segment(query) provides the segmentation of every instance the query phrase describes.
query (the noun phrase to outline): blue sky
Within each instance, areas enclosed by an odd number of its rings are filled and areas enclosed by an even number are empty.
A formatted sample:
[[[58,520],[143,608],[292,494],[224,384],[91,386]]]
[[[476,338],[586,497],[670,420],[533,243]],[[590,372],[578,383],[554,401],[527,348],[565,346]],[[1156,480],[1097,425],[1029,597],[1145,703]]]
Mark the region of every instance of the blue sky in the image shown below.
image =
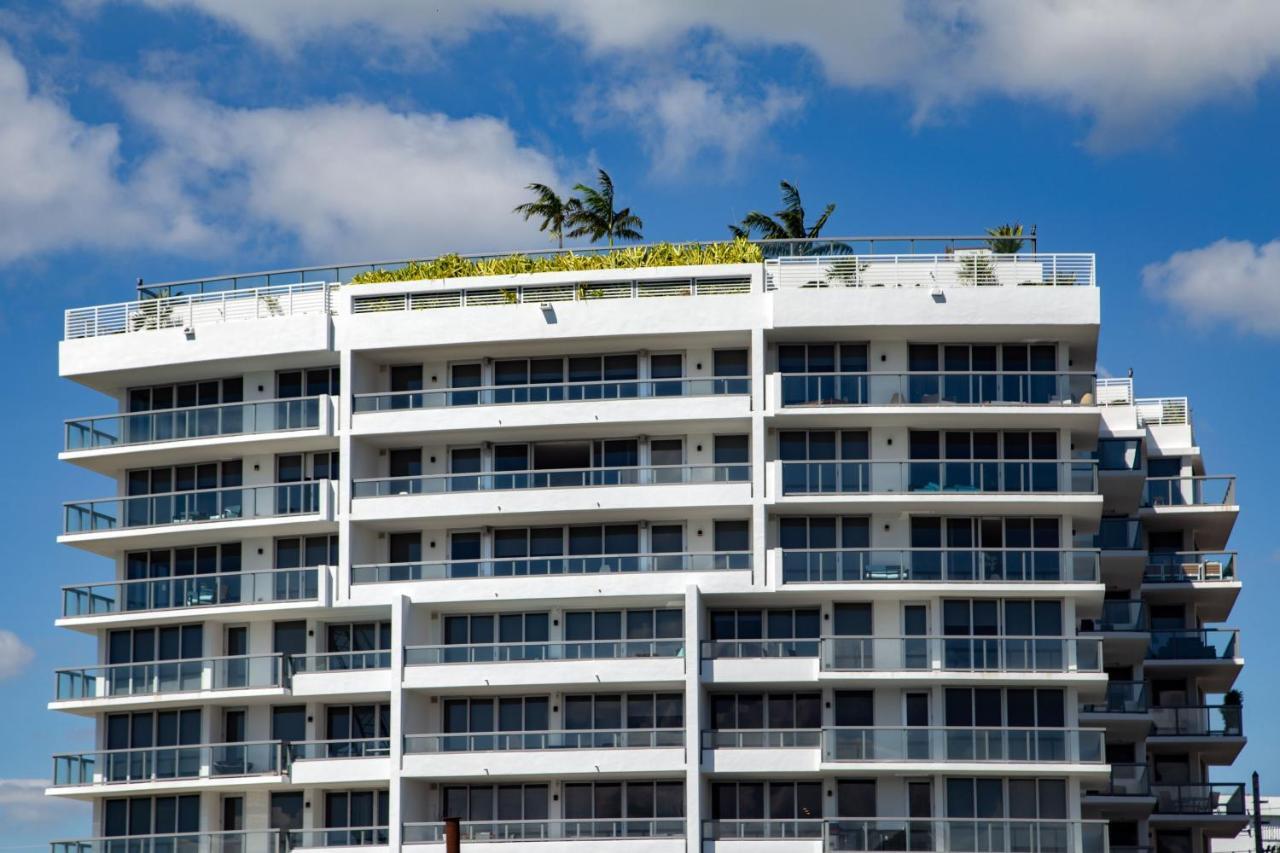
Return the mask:
[[[1099,363],[1115,375],[1134,368],[1140,395],[1189,395],[1210,471],[1237,474],[1244,509],[1234,537],[1246,588],[1231,621],[1244,630],[1247,749],[1226,780],[1262,769],[1264,788],[1279,790],[1280,733],[1263,724],[1280,691],[1269,657],[1280,557],[1270,514],[1280,511],[1280,464],[1271,452],[1280,348],[1280,9],[1270,2],[1023,2],[747,3],[727,15],[723,5],[661,0],[637,10],[622,2],[339,0],[3,0],[0,4],[0,362],[8,366],[1,446],[17,449],[6,469],[7,594],[0,596],[0,685],[8,714],[0,738],[0,851],[84,832],[82,813],[35,797],[52,752],[89,746],[87,722],[46,712],[54,666],[87,663],[93,654],[85,638],[52,629],[61,584],[106,578],[105,561],[55,546],[60,501],[108,493],[104,480],[57,464],[63,418],[106,412],[107,400],[55,378],[63,309],[128,299],[135,277],[158,280],[254,269],[544,245],[545,238],[509,212],[530,180],[567,188],[605,166],[652,239],[714,239],[749,209],[776,210],[779,178],[796,182],[812,210],[836,202],[828,234],[973,233],[1010,219],[1038,225],[1042,251],[1096,251],[1105,317]]]

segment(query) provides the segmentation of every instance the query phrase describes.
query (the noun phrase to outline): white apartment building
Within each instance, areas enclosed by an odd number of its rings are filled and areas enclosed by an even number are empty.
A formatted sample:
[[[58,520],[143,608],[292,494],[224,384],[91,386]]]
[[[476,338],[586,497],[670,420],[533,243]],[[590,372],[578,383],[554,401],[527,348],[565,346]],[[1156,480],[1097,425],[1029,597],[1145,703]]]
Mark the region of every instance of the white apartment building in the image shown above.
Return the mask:
[[[1209,782],[1209,767],[1231,764],[1244,742],[1239,705],[1224,699],[1243,663],[1236,631],[1222,628],[1241,586],[1227,542],[1237,511],[1232,477],[1207,477],[1185,399],[1134,399],[1130,381],[1095,380],[1100,304],[1092,255],[956,253],[779,256],[762,262],[345,285],[359,268],[297,271],[156,286],[136,302],[68,310],[60,374],[105,394],[104,415],[67,420],[64,460],[104,475],[100,498],[66,503],[62,543],[102,555],[102,578],[64,589],[60,625],[97,638],[98,659],[58,671],[52,709],[93,719],[96,741],[55,757],[50,794],[93,802],[93,838],[53,842],[53,853],[263,853],[312,848],[443,851],[443,818],[460,817],[465,850],[771,853],[850,851],[1202,852],[1244,827],[1243,786]]]

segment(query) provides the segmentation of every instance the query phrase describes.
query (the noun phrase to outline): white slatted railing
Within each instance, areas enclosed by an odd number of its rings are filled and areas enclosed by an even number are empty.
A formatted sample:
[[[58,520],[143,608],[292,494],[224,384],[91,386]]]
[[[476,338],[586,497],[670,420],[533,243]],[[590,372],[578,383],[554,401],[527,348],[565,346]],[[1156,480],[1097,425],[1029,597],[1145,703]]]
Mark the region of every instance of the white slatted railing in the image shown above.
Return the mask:
[[[1094,254],[994,254],[984,250],[960,250],[947,254],[793,256],[765,260],[766,289],[842,287],[912,287],[949,288],[975,286],[1096,286]]]

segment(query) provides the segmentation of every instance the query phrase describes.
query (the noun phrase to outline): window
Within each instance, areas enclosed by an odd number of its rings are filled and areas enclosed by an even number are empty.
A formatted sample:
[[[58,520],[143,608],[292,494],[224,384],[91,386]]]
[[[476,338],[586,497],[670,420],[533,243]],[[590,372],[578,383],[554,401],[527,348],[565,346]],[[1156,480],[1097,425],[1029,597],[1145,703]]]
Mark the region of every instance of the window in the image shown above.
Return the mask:
[[[325,829],[342,831],[325,833],[326,842],[332,846],[349,846],[387,843],[389,815],[389,796],[386,790],[370,791],[330,791],[325,793]]]
[[[413,393],[423,391],[423,370],[420,364],[411,365],[394,365],[390,367],[390,391],[398,396],[391,397],[390,404],[392,409],[400,409],[422,405],[422,395]]]
[[[631,610],[591,611],[570,611],[565,614],[565,640],[572,645],[566,648],[566,656],[599,657],[625,656],[634,657],[678,654],[683,647],[683,612],[678,609],[635,609]]]
[[[545,733],[550,728],[548,711],[549,701],[547,697],[508,697],[486,698],[447,698],[443,700],[443,731],[452,735],[475,734],[491,734],[497,732],[528,732]],[[484,750],[504,747],[490,737],[446,737],[441,739],[444,750]],[[530,739],[526,745],[534,749],[542,745],[541,739]]]
[[[338,479],[340,475],[339,451],[317,451],[303,454],[281,454],[276,457],[277,483],[292,483],[309,481]]]
[[[839,817],[874,817],[876,813],[876,784],[874,780],[860,780],[842,779],[837,781],[836,788],[837,813]]]
[[[817,654],[820,618],[818,608],[797,609],[745,609],[713,610],[710,614],[710,639],[715,643],[714,654],[721,657],[812,656]]]
[[[1064,664],[1062,602],[1057,600],[951,600],[943,600],[944,660],[948,668],[990,669],[1004,667],[1012,669],[1060,669]],[[993,639],[953,640],[952,637],[999,638]]]
[[[747,465],[750,461],[749,435],[716,435],[714,439],[714,462],[718,465]]]
[[[197,412],[175,412],[153,415],[137,414],[125,420],[126,438],[130,441],[158,441],[200,436],[236,433],[243,429],[242,411],[237,407],[218,409],[214,406],[243,402],[243,381],[240,376],[227,379],[131,388],[127,393],[127,408],[130,413],[161,412],[168,410],[210,407]]]
[[[946,782],[946,796],[947,818],[958,818],[1038,820],[1062,820],[1066,818],[1066,782],[1058,779],[994,779],[948,778]],[[962,832],[966,831],[962,821],[955,825]],[[955,843],[955,838],[952,843],[960,849],[971,849]]]
[[[783,406],[829,405],[854,405],[868,403],[867,380],[868,361],[866,344],[783,344],[778,346],[778,369],[781,374]]]
[[[912,555],[912,571],[922,579],[1044,581],[1063,580],[1070,556],[1057,551],[1061,546],[1061,521],[1056,518],[957,518],[913,517],[911,521],[911,546],[916,550]]]
[[[542,821],[548,818],[548,788],[545,784],[517,785],[446,785],[442,792],[442,817],[457,817],[465,821]]]
[[[621,729],[644,730],[659,728],[683,729],[683,695],[678,693],[639,693],[635,694],[595,694],[567,695],[564,700],[564,726],[570,730],[616,730]]]
[[[338,535],[318,535],[316,536],[279,538],[275,542],[275,568],[281,569],[320,566],[336,566],[338,562]]]
[[[548,613],[522,613],[449,615],[444,618],[444,644],[458,646],[494,646],[494,649],[479,648],[451,650],[446,649],[442,659],[444,663],[489,661],[498,659],[511,660],[533,660],[545,657],[549,622]],[[498,651],[497,646],[513,647]]]
[[[869,433],[865,431],[783,431],[779,432],[779,457],[783,462],[783,492],[791,494],[818,493],[851,493],[864,492],[869,489]]]
[[[909,443],[910,470],[909,488],[914,491],[961,491],[1051,492],[1059,490],[1058,435],[1052,431],[948,431],[915,431],[910,432]]]
[[[728,350],[714,350],[713,355],[713,375],[718,378],[745,378],[750,376],[749,353],[748,349],[730,349]],[[723,387],[734,387],[730,384]]]
[[[391,621],[330,624],[325,625],[326,650],[331,653],[328,659],[329,669],[353,669],[384,668],[390,666],[391,630]]]
[[[202,654],[202,626],[198,624],[176,626],[152,627],[113,630],[108,632],[108,664],[141,663],[199,659]],[[138,676],[142,677],[141,667]]]
[[[325,710],[325,739],[336,742],[327,744],[327,757],[340,757],[388,755],[391,720],[390,706],[386,704],[328,705]]]
[[[947,402],[964,404],[998,402],[1046,404],[1060,399],[1056,374],[1057,345],[1050,343],[1036,344],[971,345],[943,344],[913,344],[909,346],[909,371],[928,375],[910,376],[909,391],[910,403],[928,403]]]
[[[567,836],[577,830],[571,821],[635,820],[636,824],[617,826],[619,834],[650,835],[649,826],[642,821],[665,818],[672,819],[672,826],[683,823],[684,807],[684,784],[678,781],[631,781],[624,782],[571,783],[564,785],[564,813]],[[598,824],[587,831],[592,834],[607,827]]]
[[[730,694],[711,695],[711,727],[716,730],[770,729],[775,730],[816,729],[821,728],[822,698],[819,692],[806,693]]]
[[[822,813],[822,784],[818,782],[804,782],[775,781],[771,782],[712,782],[711,811],[713,820],[820,820]],[[821,836],[821,825],[816,823],[811,827],[801,827],[800,832],[804,835]]]
[[[277,374],[277,397],[282,398],[325,395],[336,396],[340,394],[340,370],[336,367],[281,372]]]
[[[748,520],[715,520],[713,527],[713,548],[717,553],[734,552],[751,552],[750,527]]]
[[[126,584],[120,607],[125,610],[159,609],[236,602],[240,600],[240,584],[238,578],[202,581],[172,581],[171,578],[189,578],[193,576],[239,572],[241,567],[241,543],[227,543],[222,545],[213,545],[131,552],[125,555],[125,579],[130,581],[153,580],[149,583]]]
[[[186,778],[198,776],[200,772],[201,710],[197,708],[168,711],[144,711],[106,715],[105,749],[109,751],[142,749],[191,745],[193,749],[160,749],[153,753],[115,753],[102,756],[104,775],[109,782],[143,781],[153,778]]]
[[[418,531],[389,533],[387,537],[388,543],[388,561],[393,564],[415,564],[420,562],[422,558],[422,534]],[[393,572],[391,580],[404,579]]]
[[[678,352],[668,354],[654,354],[650,356],[650,374],[653,379],[653,396],[681,396],[684,390],[684,384],[678,380],[684,376],[684,363],[683,355]],[[665,379],[674,381],[660,381]]]
[[[139,387],[128,389],[128,412],[142,412],[243,402],[243,377],[231,377],[226,379]],[[160,438],[178,436],[156,436]]]
[[[782,550],[783,583],[795,583],[860,579],[874,568],[863,554],[842,554],[841,551],[864,551],[870,547],[869,517],[814,517],[794,516],[779,518],[778,536],[779,546]]]
[[[103,802],[103,835],[108,837],[189,833],[199,832],[199,794],[178,796],[142,797],[108,799]]]
[[[242,464],[240,460],[129,470],[126,476],[126,492],[130,497],[155,496],[148,499],[126,501],[126,526],[132,526],[206,520],[219,517],[238,517],[241,513],[241,498],[239,492],[219,492],[214,490],[242,486]]]

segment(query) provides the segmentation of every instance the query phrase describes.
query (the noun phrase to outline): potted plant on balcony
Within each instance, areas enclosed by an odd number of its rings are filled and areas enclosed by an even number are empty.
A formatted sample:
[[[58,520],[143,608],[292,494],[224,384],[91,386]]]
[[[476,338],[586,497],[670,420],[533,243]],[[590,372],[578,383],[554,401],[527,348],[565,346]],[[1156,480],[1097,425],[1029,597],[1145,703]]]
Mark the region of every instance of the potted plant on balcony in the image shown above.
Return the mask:
[[[1231,689],[1224,694],[1220,710],[1223,720],[1224,733],[1230,735],[1239,735],[1242,730],[1241,722],[1243,695],[1239,689]]]

